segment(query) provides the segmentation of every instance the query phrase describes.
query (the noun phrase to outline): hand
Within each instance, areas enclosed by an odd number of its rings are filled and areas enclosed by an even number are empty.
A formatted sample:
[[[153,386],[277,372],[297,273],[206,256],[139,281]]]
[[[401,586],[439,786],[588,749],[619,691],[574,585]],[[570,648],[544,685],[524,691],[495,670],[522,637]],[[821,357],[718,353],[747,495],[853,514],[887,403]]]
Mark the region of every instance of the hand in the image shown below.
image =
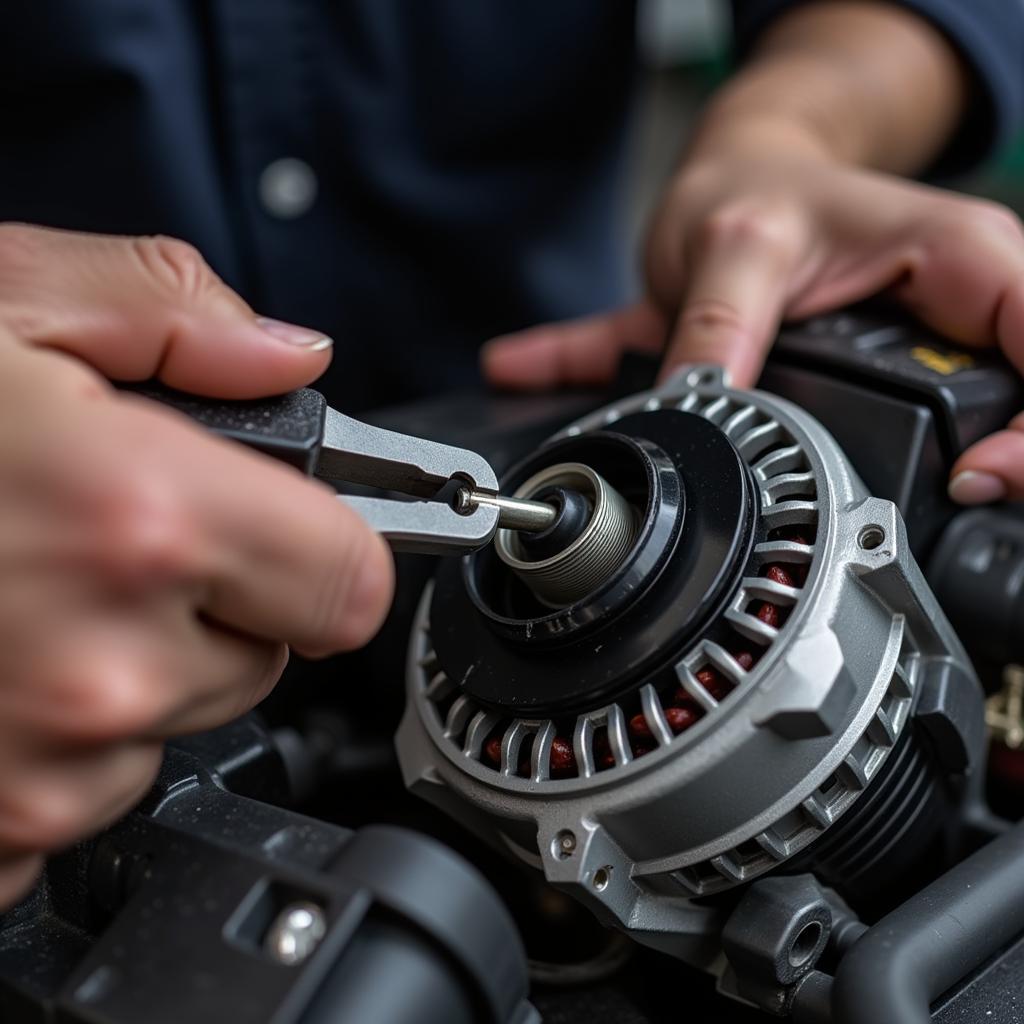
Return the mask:
[[[687,163],[670,186],[652,225],[646,263],[649,297],[631,307],[569,323],[542,326],[492,341],[484,351],[484,367],[489,379],[503,386],[532,388],[602,383],[612,376],[623,349],[666,350],[663,375],[682,363],[713,362],[727,367],[736,386],[753,386],[783,318],[804,318],[887,290],[946,337],[974,346],[1000,345],[1016,366],[1024,371],[1024,237],[1019,220],[1009,211],[994,204],[840,164],[789,139],[786,155],[717,157]],[[1005,497],[1024,499],[1024,417],[1018,417],[1008,430],[980,442],[962,456],[954,468],[951,495],[965,503]]]
[[[258,320],[241,299],[220,282],[191,247],[169,239],[120,239],[0,225],[0,903],[8,903],[31,883],[45,851],[65,845],[119,817],[146,792],[158,767],[164,738],[220,725],[255,705],[270,690],[287,660],[287,643],[312,656],[360,645],[376,631],[389,603],[392,581],[391,557],[383,541],[325,488],[276,463],[206,433],[183,416],[140,398],[116,392],[104,379],[141,380],[157,376],[171,386],[220,397],[259,396],[292,389],[317,377],[329,362],[328,340],[309,330]]]

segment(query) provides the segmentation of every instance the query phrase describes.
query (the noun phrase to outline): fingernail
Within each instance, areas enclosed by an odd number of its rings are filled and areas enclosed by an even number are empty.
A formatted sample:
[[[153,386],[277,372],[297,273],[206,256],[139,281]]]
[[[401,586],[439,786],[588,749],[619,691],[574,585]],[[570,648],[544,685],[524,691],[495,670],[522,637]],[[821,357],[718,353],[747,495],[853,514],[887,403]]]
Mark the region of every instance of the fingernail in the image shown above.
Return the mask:
[[[331,338],[318,331],[270,318],[261,317],[257,319],[256,323],[263,331],[277,340],[296,347],[304,348],[311,351],[321,351],[331,347],[333,343]]]
[[[979,471],[961,471],[950,481],[948,488],[949,496],[957,503],[967,505],[976,505],[989,503],[1005,498],[1007,491],[1006,483],[996,475]]]

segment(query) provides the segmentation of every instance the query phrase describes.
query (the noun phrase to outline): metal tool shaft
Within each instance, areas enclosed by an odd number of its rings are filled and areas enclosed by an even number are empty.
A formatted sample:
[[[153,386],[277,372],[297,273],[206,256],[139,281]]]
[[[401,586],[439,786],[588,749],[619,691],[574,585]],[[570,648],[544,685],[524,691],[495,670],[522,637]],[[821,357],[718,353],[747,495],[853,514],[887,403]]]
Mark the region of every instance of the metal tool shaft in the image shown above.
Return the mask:
[[[559,514],[555,507],[544,502],[515,498],[481,492],[465,487],[457,493],[455,506],[457,511],[463,514],[469,514],[479,507],[492,507],[498,511],[498,528],[527,532],[538,533],[550,527]]]

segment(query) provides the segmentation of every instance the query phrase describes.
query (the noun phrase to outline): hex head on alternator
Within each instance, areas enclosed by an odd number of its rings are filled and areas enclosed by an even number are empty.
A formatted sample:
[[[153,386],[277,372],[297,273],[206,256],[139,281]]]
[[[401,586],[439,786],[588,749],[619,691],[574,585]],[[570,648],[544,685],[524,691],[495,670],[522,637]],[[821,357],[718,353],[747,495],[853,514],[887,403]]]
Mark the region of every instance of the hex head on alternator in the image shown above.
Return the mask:
[[[797,639],[787,651],[784,665],[785,687],[772,698],[768,710],[755,723],[765,725],[784,738],[801,739],[829,735],[839,726],[856,694],[856,687],[849,675],[838,639],[831,629],[824,628]]]

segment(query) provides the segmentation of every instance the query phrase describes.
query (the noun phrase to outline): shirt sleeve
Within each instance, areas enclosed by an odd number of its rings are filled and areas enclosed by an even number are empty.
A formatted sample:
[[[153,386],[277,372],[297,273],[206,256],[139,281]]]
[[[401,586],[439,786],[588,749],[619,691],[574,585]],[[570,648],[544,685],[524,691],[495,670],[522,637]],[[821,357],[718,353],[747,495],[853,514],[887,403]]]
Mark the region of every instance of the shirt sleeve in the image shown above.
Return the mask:
[[[918,14],[935,25],[961,54],[973,77],[972,100],[955,137],[928,172],[929,177],[942,177],[970,170],[1006,144],[1024,125],[1024,0],[889,0],[893,4]],[[736,51],[741,60],[749,52],[760,34],[774,19],[809,0],[732,0]]]

